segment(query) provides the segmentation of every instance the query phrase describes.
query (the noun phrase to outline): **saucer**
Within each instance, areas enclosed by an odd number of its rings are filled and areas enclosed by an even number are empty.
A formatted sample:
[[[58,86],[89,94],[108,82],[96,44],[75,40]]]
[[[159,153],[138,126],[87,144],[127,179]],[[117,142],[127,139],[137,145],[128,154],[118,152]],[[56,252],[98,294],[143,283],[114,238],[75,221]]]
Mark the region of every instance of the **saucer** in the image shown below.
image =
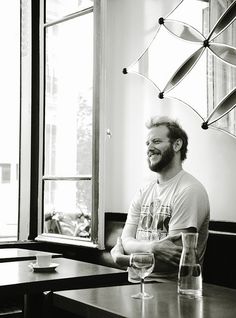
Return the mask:
[[[37,263],[31,263],[30,262],[29,267],[32,269],[36,272],[52,272],[56,269],[59,264],[55,263],[52,263],[48,266],[43,267],[38,265]]]

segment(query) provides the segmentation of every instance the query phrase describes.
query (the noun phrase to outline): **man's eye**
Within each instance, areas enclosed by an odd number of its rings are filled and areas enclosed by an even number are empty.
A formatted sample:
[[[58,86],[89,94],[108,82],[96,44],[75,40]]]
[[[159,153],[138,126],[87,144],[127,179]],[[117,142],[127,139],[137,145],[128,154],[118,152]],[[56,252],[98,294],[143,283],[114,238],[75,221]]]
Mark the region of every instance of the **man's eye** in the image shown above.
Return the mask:
[[[146,146],[148,146],[152,143],[153,144],[160,144],[162,141],[163,140],[155,139],[154,140],[146,142]]]

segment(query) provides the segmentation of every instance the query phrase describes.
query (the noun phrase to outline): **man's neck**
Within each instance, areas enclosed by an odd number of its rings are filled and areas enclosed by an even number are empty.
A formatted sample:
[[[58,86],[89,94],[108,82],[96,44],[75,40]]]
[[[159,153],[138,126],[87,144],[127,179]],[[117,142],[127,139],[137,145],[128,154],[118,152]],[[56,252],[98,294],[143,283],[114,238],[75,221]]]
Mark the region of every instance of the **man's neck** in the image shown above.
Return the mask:
[[[167,181],[176,176],[182,169],[182,165],[180,163],[180,165],[172,167],[166,167],[166,169],[163,169],[159,174],[158,172],[158,177],[159,183],[162,183]]]

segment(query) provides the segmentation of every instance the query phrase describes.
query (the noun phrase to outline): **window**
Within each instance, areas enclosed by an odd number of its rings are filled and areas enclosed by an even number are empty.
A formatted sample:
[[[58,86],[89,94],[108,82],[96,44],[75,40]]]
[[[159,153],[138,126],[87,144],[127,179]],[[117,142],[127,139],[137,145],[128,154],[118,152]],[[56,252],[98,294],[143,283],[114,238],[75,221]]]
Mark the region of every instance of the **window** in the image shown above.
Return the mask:
[[[19,188],[18,179],[19,148],[20,106],[20,0],[2,0],[0,3],[0,31],[2,47],[0,54],[0,75],[1,91],[0,98],[1,102],[0,113],[0,197],[0,241],[16,240],[18,235],[17,231],[18,217],[18,192]]]
[[[97,243],[98,187],[98,167],[94,165],[98,160],[97,146],[99,137],[97,124],[98,118],[98,102],[94,102],[96,89],[94,83],[96,60],[94,53],[95,48],[94,41],[97,30],[95,15],[97,1],[79,1],[47,0],[39,11],[45,14],[41,17],[40,60],[41,80],[40,88],[41,94],[40,109],[40,154],[39,181],[39,213],[42,213],[40,220],[42,234],[37,238],[41,240],[54,241],[72,244],[85,243]]]
[[[10,183],[11,177],[11,164],[0,164],[0,183]]]

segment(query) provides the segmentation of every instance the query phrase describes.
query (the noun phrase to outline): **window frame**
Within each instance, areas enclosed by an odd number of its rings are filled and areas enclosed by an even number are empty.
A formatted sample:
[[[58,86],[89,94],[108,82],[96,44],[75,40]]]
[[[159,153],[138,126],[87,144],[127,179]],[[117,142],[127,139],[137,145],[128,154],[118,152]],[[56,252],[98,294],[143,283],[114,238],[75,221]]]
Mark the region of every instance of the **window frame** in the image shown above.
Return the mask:
[[[103,148],[104,142],[101,137],[101,114],[103,114],[103,110],[101,108],[103,96],[102,89],[105,76],[102,67],[102,56],[104,49],[103,41],[104,25],[102,21],[102,16],[105,11],[105,1],[94,0],[93,12],[94,16],[94,59],[93,96],[93,149],[92,188],[92,216],[91,237],[90,241],[77,238],[56,235],[48,233],[43,233],[43,171],[44,133],[44,62],[44,30],[47,25],[52,25],[52,22],[44,23],[44,1],[40,1],[39,14],[39,44],[39,63],[40,67],[39,82],[39,148],[38,181],[38,191],[37,234],[36,241],[42,241],[74,245],[79,245],[102,248],[104,247],[104,209],[101,188],[99,180],[103,169]],[[65,21],[73,17],[77,14],[72,14],[58,20]],[[80,10],[84,12],[91,9]]]
[[[31,196],[34,191],[32,191],[31,174],[32,169],[31,164],[33,161],[31,149],[32,133],[32,109],[34,104],[32,100],[33,96],[32,84],[33,80],[32,75],[36,75],[33,71],[33,48],[32,41],[33,25],[32,21],[35,14],[34,8],[37,6],[37,1],[32,4],[30,0],[21,0],[21,48],[23,45],[25,50],[21,49],[21,67],[20,71],[21,81],[20,116],[20,142],[19,165],[19,194],[18,241],[26,241],[30,238],[30,234],[34,221],[31,217],[31,204],[32,200]]]

